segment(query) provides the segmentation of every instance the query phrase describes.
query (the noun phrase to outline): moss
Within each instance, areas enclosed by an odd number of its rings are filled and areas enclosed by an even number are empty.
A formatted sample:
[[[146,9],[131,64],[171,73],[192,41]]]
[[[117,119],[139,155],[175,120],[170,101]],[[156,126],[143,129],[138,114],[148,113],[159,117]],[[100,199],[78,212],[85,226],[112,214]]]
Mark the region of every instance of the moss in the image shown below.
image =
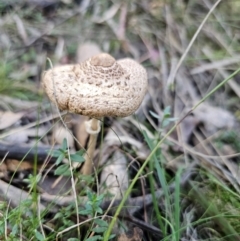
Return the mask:
[[[206,198],[209,205],[214,205],[221,215],[221,216],[225,218],[225,220],[229,222],[230,225],[234,228],[237,233],[240,233],[239,216],[240,218],[240,197],[236,196],[238,195],[233,192],[235,191],[228,190],[222,186],[213,182],[211,182],[209,186],[205,189],[206,193],[205,199]]]

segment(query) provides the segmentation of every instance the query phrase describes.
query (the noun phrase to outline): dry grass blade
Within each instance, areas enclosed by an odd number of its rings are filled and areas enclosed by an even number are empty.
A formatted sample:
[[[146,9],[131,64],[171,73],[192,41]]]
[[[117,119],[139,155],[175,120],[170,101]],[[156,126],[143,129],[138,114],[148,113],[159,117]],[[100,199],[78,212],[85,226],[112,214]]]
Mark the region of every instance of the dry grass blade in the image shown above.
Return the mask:
[[[168,87],[170,87],[174,84],[174,80],[178,70],[182,63],[186,57],[189,51],[196,39],[198,35],[202,29],[204,25],[210,16],[221,1],[222,0],[218,0],[212,7],[202,22],[199,26],[197,30],[191,40],[186,50],[185,50],[172,74],[168,80]]]

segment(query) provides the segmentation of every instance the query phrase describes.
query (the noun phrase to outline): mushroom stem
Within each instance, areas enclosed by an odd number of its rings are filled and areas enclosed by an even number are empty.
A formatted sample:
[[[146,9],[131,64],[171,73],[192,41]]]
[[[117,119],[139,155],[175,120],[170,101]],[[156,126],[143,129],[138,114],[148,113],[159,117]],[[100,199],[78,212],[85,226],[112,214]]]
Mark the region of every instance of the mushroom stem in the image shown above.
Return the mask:
[[[81,173],[84,175],[89,175],[92,173],[93,159],[95,149],[97,140],[98,133],[99,133],[101,128],[100,123],[100,121],[94,118],[90,120],[85,122],[86,130],[90,135],[88,144],[87,151],[85,155],[85,161],[81,170]]]

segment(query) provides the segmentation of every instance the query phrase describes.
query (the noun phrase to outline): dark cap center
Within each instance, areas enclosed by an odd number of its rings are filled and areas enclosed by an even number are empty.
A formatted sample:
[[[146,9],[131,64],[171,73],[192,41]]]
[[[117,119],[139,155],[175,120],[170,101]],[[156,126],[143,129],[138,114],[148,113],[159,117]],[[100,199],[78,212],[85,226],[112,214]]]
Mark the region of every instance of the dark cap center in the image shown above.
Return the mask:
[[[102,54],[97,55],[93,57],[92,57],[90,61],[91,65],[96,66],[106,67],[110,67],[115,63],[115,59],[111,56],[110,55],[105,53],[100,53]]]

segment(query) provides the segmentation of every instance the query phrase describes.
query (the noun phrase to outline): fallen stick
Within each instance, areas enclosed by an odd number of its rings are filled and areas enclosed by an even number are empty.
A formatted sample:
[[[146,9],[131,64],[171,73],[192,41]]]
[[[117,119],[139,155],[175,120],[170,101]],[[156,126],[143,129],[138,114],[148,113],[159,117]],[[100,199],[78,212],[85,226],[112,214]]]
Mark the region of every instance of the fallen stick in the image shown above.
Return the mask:
[[[51,157],[48,152],[52,150],[56,150],[60,147],[52,147],[45,145],[47,146],[42,146],[22,145],[7,144],[0,142],[0,158],[3,158],[21,160],[28,161],[32,162],[36,157],[39,164],[43,163],[48,157],[50,163],[54,163],[56,161],[56,157]]]

